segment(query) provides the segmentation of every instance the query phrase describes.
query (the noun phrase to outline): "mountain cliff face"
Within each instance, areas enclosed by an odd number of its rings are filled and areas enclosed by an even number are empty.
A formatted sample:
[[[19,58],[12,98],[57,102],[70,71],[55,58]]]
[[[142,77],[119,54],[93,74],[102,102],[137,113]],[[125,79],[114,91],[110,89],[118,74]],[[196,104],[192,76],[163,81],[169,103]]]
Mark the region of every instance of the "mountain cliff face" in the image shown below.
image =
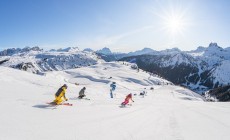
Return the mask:
[[[84,51],[80,51],[77,47],[73,48],[70,47],[65,49],[61,49],[48,51],[44,51],[38,47],[34,47],[32,48],[26,47],[28,48],[20,49],[8,49],[1,52],[0,51],[1,56],[0,57],[0,65],[19,69],[30,72],[39,74],[45,71],[55,71],[68,69],[75,68],[92,65],[102,62],[104,62],[104,60],[100,59],[95,53],[91,52]]]
[[[216,88],[206,92],[205,95],[206,99],[210,101],[230,101],[230,85],[226,85],[226,86]]]
[[[220,87],[218,86],[226,85],[230,83],[230,52],[220,47],[215,43],[211,43],[207,48],[199,46],[197,50],[184,52],[174,48],[175,49],[166,50],[138,56],[133,56],[122,58],[121,61],[126,61],[133,62],[137,63],[138,67],[147,71],[158,74],[176,84],[179,84],[187,87],[197,92],[201,93],[205,91],[210,89]]]

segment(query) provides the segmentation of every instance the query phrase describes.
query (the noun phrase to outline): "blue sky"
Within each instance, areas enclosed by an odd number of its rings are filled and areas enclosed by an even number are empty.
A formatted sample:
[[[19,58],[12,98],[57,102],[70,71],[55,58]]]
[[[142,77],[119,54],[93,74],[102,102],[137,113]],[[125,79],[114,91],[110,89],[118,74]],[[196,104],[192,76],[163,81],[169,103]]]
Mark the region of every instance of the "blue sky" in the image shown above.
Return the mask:
[[[169,48],[177,47],[182,50],[191,50],[195,49],[199,46],[203,46],[207,47],[210,42],[216,42],[223,48],[230,46],[230,15],[229,2],[225,0],[0,0],[0,50],[16,47],[21,48],[27,46],[38,46],[47,50],[53,48],[78,47],[82,49],[87,48],[91,48],[95,50],[105,47],[109,47],[112,51],[121,52],[126,52],[138,50],[147,47],[157,50],[161,50]]]

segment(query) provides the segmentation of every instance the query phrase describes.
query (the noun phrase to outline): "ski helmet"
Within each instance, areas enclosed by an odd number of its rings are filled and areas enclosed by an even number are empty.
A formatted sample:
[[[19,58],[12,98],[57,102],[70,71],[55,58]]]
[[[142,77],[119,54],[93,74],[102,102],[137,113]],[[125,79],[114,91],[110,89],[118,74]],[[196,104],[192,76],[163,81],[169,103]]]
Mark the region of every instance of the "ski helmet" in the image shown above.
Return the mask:
[[[66,90],[68,86],[65,84],[64,83],[63,87],[66,87]]]

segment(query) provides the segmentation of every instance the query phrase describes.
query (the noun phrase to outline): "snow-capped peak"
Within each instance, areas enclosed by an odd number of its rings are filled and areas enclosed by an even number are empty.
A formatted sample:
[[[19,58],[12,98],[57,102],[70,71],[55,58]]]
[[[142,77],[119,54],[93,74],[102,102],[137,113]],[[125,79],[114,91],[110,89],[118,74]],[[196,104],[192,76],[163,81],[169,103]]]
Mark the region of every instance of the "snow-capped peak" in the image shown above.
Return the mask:
[[[202,52],[206,50],[206,48],[202,46],[200,46],[195,50],[190,52],[194,52],[197,53]]]
[[[10,56],[21,53],[29,53],[30,51],[34,51],[39,52],[44,50],[42,49],[37,46],[34,47],[30,48],[32,47],[27,47],[20,49],[22,48],[11,48],[4,50],[0,52],[0,56]]]
[[[161,54],[174,54],[182,52],[181,51],[181,50],[175,47],[175,48],[163,50],[164,51],[160,51]]]
[[[110,49],[106,47],[103,48],[103,49],[96,51],[97,53],[106,54],[111,54],[112,53]]]
[[[188,51],[187,53],[195,57],[202,57],[210,59],[211,56],[212,58],[213,59],[217,60],[222,59],[229,59],[230,57],[230,52],[227,51],[227,49],[224,49],[221,47],[217,45],[219,44],[215,43],[210,43],[208,47],[204,47],[200,46],[195,50],[191,51]]]
[[[216,44],[218,43],[210,43],[207,49],[205,50],[208,51],[222,51],[225,50],[221,47]]]
[[[156,51],[150,48],[144,48],[144,49],[133,52],[128,53],[129,56],[135,55],[139,55],[148,54],[156,52]]]
[[[70,47],[66,48],[62,49],[62,48],[57,50],[57,51],[62,52],[78,52],[79,50],[79,48],[77,47]]]
[[[36,51],[43,51],[43,49],[41,49],[37,46],[33,47],[32,48],[30,47],[26,47],[21,50],[23,52]]]
[[[90,48],[86,48],[82,51],[93,52],[95,51]]]
[[[229,52],[224,49],[221,47],[216,44],[218,43],[210,43],[209,45],[205,50],[203,56],[208,57],[212,57],[213,60],[213,57],[222,59],[226,59],[230,58],[230,56]]]
[[[155,52],[153,49],[149,48],[145,48],[139,51],[136,51],[136,53],[142,54],[146,54],[150,53]]]

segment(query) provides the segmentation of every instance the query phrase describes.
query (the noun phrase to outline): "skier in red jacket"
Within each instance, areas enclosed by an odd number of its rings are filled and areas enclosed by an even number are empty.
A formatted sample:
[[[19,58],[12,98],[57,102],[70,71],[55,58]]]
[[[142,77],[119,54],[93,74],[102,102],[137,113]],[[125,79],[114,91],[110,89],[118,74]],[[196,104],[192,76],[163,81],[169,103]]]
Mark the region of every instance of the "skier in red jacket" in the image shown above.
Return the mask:
[[[130,99],[133,103],[134,102],[132,98],[132,94],[131,93],[127,95],[124,102],[123,101],[121,105],[124,106],[128,104]]]

